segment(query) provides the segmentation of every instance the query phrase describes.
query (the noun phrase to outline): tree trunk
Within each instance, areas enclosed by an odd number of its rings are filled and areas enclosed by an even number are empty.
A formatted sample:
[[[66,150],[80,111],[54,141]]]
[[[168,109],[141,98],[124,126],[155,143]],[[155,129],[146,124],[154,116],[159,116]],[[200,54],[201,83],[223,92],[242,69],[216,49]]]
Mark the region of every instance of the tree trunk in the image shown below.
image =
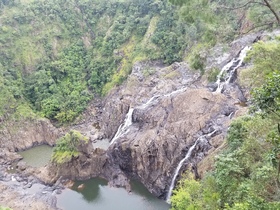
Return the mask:
[[[277,21],[278,25],[280,25],[280,19],[277,13],[272,7],[268,1],[269,0],[263,0],[266,7],[267,6],[268,7],[271,12],[272,12],[275,17]]]

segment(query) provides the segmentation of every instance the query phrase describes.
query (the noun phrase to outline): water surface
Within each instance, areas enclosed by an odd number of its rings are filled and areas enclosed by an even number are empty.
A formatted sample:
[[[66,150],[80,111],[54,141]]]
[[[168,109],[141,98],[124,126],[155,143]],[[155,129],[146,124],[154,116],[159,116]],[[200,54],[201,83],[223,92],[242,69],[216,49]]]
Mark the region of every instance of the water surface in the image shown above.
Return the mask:
[[[86,181],[82,181],[76,182],[72,190],[68,189],[63,191],[58,197],[57,206],[65,210],[75,210],[79,209],[84,210],[146,210],[168,210],[170,206],[164,201],[157,198],[150,193],[148,191],[141,183],[134,181],[131,183],[132,187],[132,192],[128,193],[125,189],[121,188],[115,188],[107,186],[107,181],[98,178],[94,178]],[[81,184],[85,185],[84,189],[80,191],[76,188]]]
[[[19,154],[23,157],[23,161],[27,163],[27,165],[29,165],[35,167],[40,167],[44,166],[50,161],[52,153],[52,147],[46,145],[42,145],[40,146],[34,147],[25,151],[19,152]]]

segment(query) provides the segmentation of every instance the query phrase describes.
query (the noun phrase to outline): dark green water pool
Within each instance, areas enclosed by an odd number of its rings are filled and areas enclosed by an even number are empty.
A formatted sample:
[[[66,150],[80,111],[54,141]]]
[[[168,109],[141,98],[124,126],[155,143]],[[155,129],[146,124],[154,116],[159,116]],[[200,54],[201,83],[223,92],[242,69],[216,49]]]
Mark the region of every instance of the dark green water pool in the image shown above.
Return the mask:
[[[68,189],[63,191],[62,194],[58,195],[58,199],[57,206],[65,210],[127,210],[168,210],[170,206],[164,201],[157,198],[150,193],[148,191],[141,183],[134,181],[131,182],[132,188],[132,192],[128,193],[125,189],[121,188],[113,188],[108,186],[107,181],[98,178],[94,178],[86,181],[82,181],[76,182],[72,190]],[[76,188],[81,184],[85,184],[85,188],[80,191]]]

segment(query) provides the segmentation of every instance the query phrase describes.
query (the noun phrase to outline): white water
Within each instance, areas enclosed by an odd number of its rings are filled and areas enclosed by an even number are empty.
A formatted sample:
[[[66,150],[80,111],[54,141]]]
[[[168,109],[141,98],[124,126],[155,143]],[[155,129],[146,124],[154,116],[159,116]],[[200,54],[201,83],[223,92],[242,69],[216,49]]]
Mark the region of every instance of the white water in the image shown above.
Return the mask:
[[[194,144],[195,145],[191,146],[186,155],[179,163],[176,169],[173,177],[172,180],[167,196],[166,200],[169,204],[170,202],[170,198],[172,194],[173,189],[175,185],[175,183],[177,176],[178,175],[180,170],[183,165],[184,162],[191,156],[192,152],[200,139],[199,137]]]
[[[127,112],[124,122],[124,123],[121,124],[118,129],[117,132],[113,138],[110,143],[110,145],[114,143],[116,139],[117,139],[122,136],[126,134],[129,130],[130,125],[132,125],[132,115],[134,110],[133,108],[129,108],[128,114]]]
[[[179,93],[183,92],[187,90],[187,87],[185,87],[180,89],[179,89],[172,92],[164,95],[164,97],[168,97],[173,95]]]
[[[124,122],[120,125],[115,135],[112,139],[109,145],[113,144],[116,140],[129,132],[129,128],[132,124],[132,116],[134,109],[132,108],[131,107],[126,115]],[[145,103],[135,108],[140,109],[144,109],[150,105],[154,100],[162,96],[158,95],[156,95],[151,98]],[[164,95],[164,97],[167,97],[175,94],[180,92],[184,92],[187,88],[181,88],[183,89],[179,89],[168,94]]]
[[[231,80],[237,69],[242,65],[247,53],[251,48],[250,46],[247,46],[242,49],[237,58],[234,58],[228,63],[224,66],[219,74],[216,82],[218,86],[215,92],[220,93],[223,91],[224,85],[230,83]],[[223,75],[226,74],[226,76]],[[223,78],[223,82],[222,80]]]
[[[196,146],[198,142],[202,140],[205,136],[209,137],[213,137],[211,136],[218,130],[214,130],[214,131],[208,134],[204,135],[200,137],[195,141],[194,145],[190,147],[186,155],[179,163],[176,169],[173,177],[172,180],[168,193],[166,199],[167,202],[170,203],[170,199],[172,194],[172,192],[175,186],[176,179],[179,173],[182,166],[183,166],[184,162],[188,160],[192,154],[192,153]]]
[[[114,143],[117,139],[129,132],[129,128],[132,124],[132,116],[134,109],[135,108],[130,108],[127,114],[126,115],[124,122],[119,127],[115,135],[112,140],[111,139],[110,145]],[[145,103],[137,107],[139,109],[144,109],[155,99],[161,96],[157,95],[155,96],[154,96]]]
[[[148,107],[149,104],[155,99],[159,98],[160,96],[161,95],[156,95],[151,98],[145,103],[137,107],[139,109],[146,109],[144,108]]]

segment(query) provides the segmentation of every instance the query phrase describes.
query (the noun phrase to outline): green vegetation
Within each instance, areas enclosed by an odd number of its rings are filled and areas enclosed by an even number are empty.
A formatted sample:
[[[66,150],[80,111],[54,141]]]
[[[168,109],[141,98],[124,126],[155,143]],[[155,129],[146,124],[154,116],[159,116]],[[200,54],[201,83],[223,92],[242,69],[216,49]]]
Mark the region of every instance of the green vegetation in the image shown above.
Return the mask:
[[[94,95],[105,95],[114,87],[122,84],[130,73],[134,62],[145,60],[162,60],[166,65],[184,59],[188,60],[191,67],[204,73],[205,63],[207,52],[217,41],[221,42],[231,40],[238,34],[245,31],[244,27],[248,25],[247,30],[251,30],[258,27],[255,23],[264,23],[262,28],[273,27],[277,21],[278,7],[279,2],[275,0],[269,5],[251,3],[247,5],[245,0],[239,2],[225,1],[223,6],[219,1],[206,1],[170,0],[181,7],[172,6],[167,0],[162,1],[146,0],[141,1],[131,0],[109,0],[105,2],[98,0],[69,0],[67,4],[62,0],[20,0],[10,1],[2,0],[0,4],[0,45],[1,49],[0,64],[0,95],[3,99],[0,104],[0,117],[4,119],[16,118],[20,116],[31,118],[38,116],[46,117],[60,124],[64,124],[73,121],[85,108]],[[241,6],[238,10],[233,8]]]
[[[80,133],[78,131],[72,130],[64,136],[59,139],[53,151],[52,157],[52,161],[56,163],[61,164],[69,161],[73,158],[71,157],[78,157],[80,153],[80,152],[78,149],[79,145],[83,144],[88,142],[88,138],[84,136]]]
[[[0,210],[12,210],[12,209],[5,207],[0,206]]]
[[[220,69],[216,68],[211,68],[207,73],[207,78],[209,82],[213,82],[217,81],[217,78],[220,72]]]
[[[227,24],[222,26],[225,30],[221,30],[224,31],[228,30],[230,25],[235,26],[231,29],[238,30],[242,33],[247,33],[253,30],[267,29],[271,29],[271,27],[278,27],[280,23],[279,9],[280,4],[280,0],[261,0],[257,1],[243,0],[238,1],[226,0],[223,1],[215,0],[210,1],[204,0],[193,1],[189,0],[169,0],[174,4],[179,5],[186,8],[184,13],[187,21],[189,22],[193,22],[197,21],[202,18],[202,19],[211,24],[207,27],[210,28],[213,26],[213,20],[217,20],[220,22],[222,21],[214,16],[220,15],[224,13],[223,17],[227,22]],[[206,37],[210,34],[206,33]]]
[[[186,59],[192,68],[204,73],[206,60],[209,49],[217,43],[229,41],[241,34],[264,29],[272,29],[279,26],[280,0],[240,1],[226,0],[222,2],[218,0],[169,0],[179,6],[172,5],[166,0],[161,1],[155,0],[68,0],[66,4],[64,0],[0,0],[0,122],[3,127],[8,120],[18,121],[33,120],[40,116],[46,117],[61,125],[73,121],[96,95],[105,95],[113,88],[121,84],[131,72],[134,63],[145,60],[161,60],[165,65]],[[216,158],[215,169],[201,180],[196,180],[189,174],[181,181],[172,198],[172,209],[279,209],[280,191],[280,85],[280,40],[276,39],[265,42],[257,42],[249,53],[248,59],[255,65],[242,73],[241,83],[252,91],[252,115],[238,119],[232,123],[227,139],[227,148]],[[79,155],[79,145],[88,140],[76,131],[71,131],[59,140],[54,150],[52,160],[57,163],[64,163]],[[213,69],[206,73],[209,81],[215,81],[218,73],[217,69]],[[147,68],[144,72],[145,76],[153,74],[155,70]],[[169,74],[168,79],[177,75]]]
[[[190,67],[196,70],[200,70],[203,74],[206,56],[211,48],[213,46],[218,42],[228,42],[238,35],[245,34],[253,31],[257,31],[265,29],[272,29],[278,27],[280,23],[279,16],[280,0],[274,0],[269,1],[265,0],[255,1],[243,0],[237,1],[227,0],[223,1],[217,0],[207,1],[209,0],[199,0],[195,1],[187,0],[168,0],[174,4],[180,6],[180,18],[185,21],[185,23],[188,27],[186,32],[188,35],[186,41],[188,44],[188,53],[186,56],[187,61],[190,63]]]
[[[69,0],[66,5],[64,0],[46,0],[30,1],[18,0],[16,1],[0,1],[0,45],[1,49],[0,64],[0,78],[1,84],[0,96],[5,99],[0,103],[0,114],[14,113],[18,106],[25,107],[25,116],[32,113],[31,109],[40,115],[48,118],[61,124],[73,121],[84,109],[95,94],[104,95],[111,89],[124,81],[131,71],[133,63],[146,59],[153,60],[161,60],[167,64],[182,60],[188,37],[187,27],[179,17],[179,12],[167,0],[163,1],[146,0],[140,1],[131,0],[123,1],[109,0],[105,2],[98,0]]]
[[[216,158],[215,165],[215,169],[201,180],[194,180],[191,174],[182,180],[171,199],[172,203],[172,209],[177,210],[184,209],[229,209],[236,210],[275,209],[280,209],[280,107],[280,76],[279,65],[275,59],[280,55],[279,40],[275,40],[266,43],[262,42],[256,43],[248,59],[252,60],[254,65],[250,72],[251,79],[256,78],[254,85],[251,85],[252,91],[252,104],[251,109],[252,115],[239,118],[232,123],[227,138],[227,148]],[[255,85],[262,82],[261,86]]]

